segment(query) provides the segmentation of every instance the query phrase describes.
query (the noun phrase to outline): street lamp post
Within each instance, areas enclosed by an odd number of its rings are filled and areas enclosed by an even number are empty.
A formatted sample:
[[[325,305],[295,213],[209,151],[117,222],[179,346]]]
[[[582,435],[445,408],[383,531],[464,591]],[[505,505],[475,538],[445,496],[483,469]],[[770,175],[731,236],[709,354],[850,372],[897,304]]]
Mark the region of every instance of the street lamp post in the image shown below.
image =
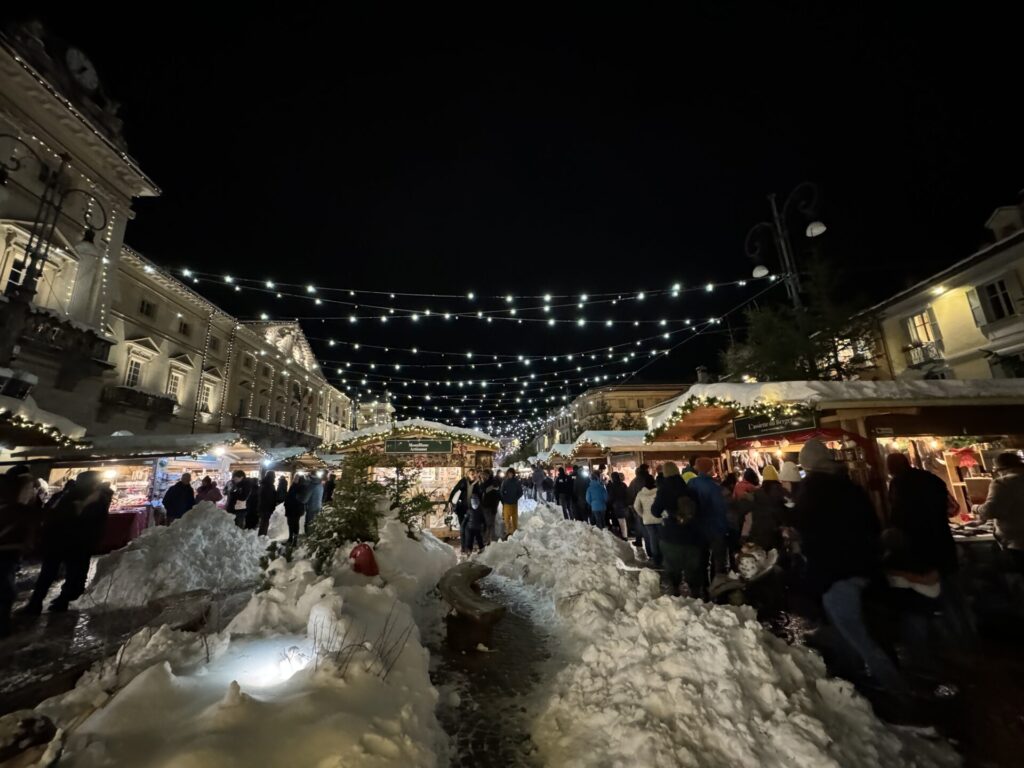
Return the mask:
[[[807,221],[805,236],[809,238],[818,237],[826,231],[825,224],[814,218],[818,199],[817,187],[809,182],[803,182],[791,191],[779,210],[775,193],[768,196],[773,220],[758,223],[748,232],[745,242],[745,252],[756,264],[752,274],[756,278],[767,277],[771,272],[764,262],[762,251],[763,240],[771,239],[778,254],[788,295],[795,309],[803,310],[800,279],[789,234],[788,225],[794,210],[800,213],[803,219]]]
[[[73,248],[80,256],[99,257],[99,251],[95,243],[95,234],[107,226],[107,212],[91,192],[65,185],[63,177],[71,158],[66,154],[60,155],[58,167],[54,168],[43,160],[27,143],[17,136],[9,134],[0,134],[0,143],[7,141],[24,148],[39,166],[39,178],[44,186],[32,221],[29,227],[29,240],[26,246],[20,279],[16,281],[10,276],[4,292],[8,300],[4,312],[4,321],[0,326],[0,365],[7,365],[18,355],[20,340],[28,322],[32,300],[36,293],[38,281],[49,256],[54,234],[61,216],[69,216],[64,210],[66,201],[73,195],[82,195],[88,200],[82,213],[83,237]],[[19,171],[23,164],[23,158],[16,156],[13,147],[10,152],[0,156],[0,204],[11,194],[7,185],[12,173]]]

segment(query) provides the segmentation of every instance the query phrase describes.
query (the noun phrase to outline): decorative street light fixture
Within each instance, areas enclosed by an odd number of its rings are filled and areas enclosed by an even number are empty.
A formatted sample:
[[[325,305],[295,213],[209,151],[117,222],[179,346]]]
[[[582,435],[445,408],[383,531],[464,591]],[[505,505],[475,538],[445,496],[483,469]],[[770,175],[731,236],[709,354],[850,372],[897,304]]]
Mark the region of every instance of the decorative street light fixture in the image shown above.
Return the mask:
[[[818,196],[817,186],[809,182],[803,182],[790,193],[783,204],[781,212],[778,207],[775,193],[768,196],[772,213],[772,220],[759,223],[750,230],[745,241],[745,251],[755,262],[753,273],[754,278],[763,278],[772,274],[761,253],[764,239],[772,240],[778,254],[788,295],[795,309],[800,310],[803,306],[800,294],[801,284],[787,225],[795,209],[807,223],[804,233],[807,238],[814,238],[826,233],[826,225],[815,218]]]
[[[0,134],[0,142],[9,141],[21,146],[36,160],[40,171],[39,178],[44,186],[29,232],[29,241],[25,249],[25,268],[19,283],[9,281],[5,293],[9,298],[29,303],[35,294],[39,277],[48,258],[58,220],[64,214],[64,205],[69,197],[76,194],[86,197],[88,201],[82,213],[83,236],[73,249],[82,256],[96,257],[100,254],[95,242],[95,234],[107,226],[107,212],[91,192],[79,188],[63,186],[62,176],[70,161],[68,154],[61,154],[59,166],[55,169],[48,164],[21,138],[10,134]],[[6,200],[10,193],[7,184],[11,173],[21,169],[24,160],[13,149],[7,156],[0,155],[0,202]]]

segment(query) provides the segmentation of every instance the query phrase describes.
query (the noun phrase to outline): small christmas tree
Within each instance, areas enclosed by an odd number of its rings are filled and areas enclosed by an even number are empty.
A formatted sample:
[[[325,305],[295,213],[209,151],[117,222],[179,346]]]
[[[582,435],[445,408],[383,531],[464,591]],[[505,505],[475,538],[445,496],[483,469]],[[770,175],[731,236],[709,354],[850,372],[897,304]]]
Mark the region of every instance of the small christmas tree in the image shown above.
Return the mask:
[[[390,502],[390,509],[401,523],[406,525],[410,537],[415,538],[419,525],[423,518],[433,510],[433,503],[429,495],[421,490],[418,482],[420,473],[419,469],[399,460],[395,465],[395,476],[384,483]]]
[[[337,478],[332,503],[321,510],[307,534],[305,542],[318,572],[330,563],[339,547],[346,543],[355,541],[374,542],[378,539],[378,526],[380,514],[380,502],[387,497],[387,488],[371,477],[371,469],[380,465],[380,456],[370,452],[360,451],[347,456]]]

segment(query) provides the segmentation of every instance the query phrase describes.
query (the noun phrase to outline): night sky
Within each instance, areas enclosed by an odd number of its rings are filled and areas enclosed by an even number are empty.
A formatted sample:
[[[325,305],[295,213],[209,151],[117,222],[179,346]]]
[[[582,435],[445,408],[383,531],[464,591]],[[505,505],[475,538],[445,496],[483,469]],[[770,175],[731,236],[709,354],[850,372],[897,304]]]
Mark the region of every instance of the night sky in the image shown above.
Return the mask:
[[[1024,183],[1017,105],[1020,99],[1019,16],[977,4],[900,4],[840,10],[830,3],[800,4],[713,2],[663,16],[624,5],[552,15],[550,7],[506,6],[505,12],[413,15],[398,5],[364,4],[339,11],[303,12],[294,4],[238,15],[213,8],[153,14],[141,5],[102,14],[87,6],[39,14],[50,28],[94,59],[107,92],[121,102],[130,151],[165,194],[139,203],[126,242],[163,266],[335,288],[489,296],[653,291],[749,277],[752,265],[742,250],[747,229],[769,215],[765,196],[811,179],[821,187],[822,251],[843,272],[853,296],[876,300],[968,254],[984,240],[983,222],[995,206],[1013,203]],[[302,321],[310,337],[478,354],[565,354],[653,335],[656,326],[615,328],[425,318],[420,322]],[[555,312],[557,318],[670,319],[669,330],[682,329],[681,319],[720,315],[764,286],[749,285]],[[346,316],[351,307],[285,299],[204,280],[198,288],[240,318]],[[640,372],[639,380],[690,380],[698,363],[717,367],[717,351],[728,337],[723,323]],[[462,312],[502,308],[503,301],[394,299],[384,295],[369,303]],[[409,364],[427,359],[405,353],[340,350],[316,341],[322,359]],[[442,378],[443,373],[405,368],[403,375]],[[479,368],[443,375],[498,376]],[[634,370],[637,364],[618,364],[607,373]],[[779,286],[761,300],[784,298]]]

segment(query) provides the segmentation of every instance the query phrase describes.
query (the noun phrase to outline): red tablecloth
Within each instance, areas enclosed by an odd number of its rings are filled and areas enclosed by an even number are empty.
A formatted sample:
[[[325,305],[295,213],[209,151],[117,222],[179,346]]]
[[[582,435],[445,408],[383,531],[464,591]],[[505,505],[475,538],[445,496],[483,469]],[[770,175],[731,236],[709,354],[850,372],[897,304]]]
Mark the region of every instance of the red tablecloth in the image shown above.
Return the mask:
[[[104,553],[121,548],[140,535],[149,524],[151,511],[148,507],[116,512],[112,512],[108,515],[103,538],[100,544],[99,553]]]

